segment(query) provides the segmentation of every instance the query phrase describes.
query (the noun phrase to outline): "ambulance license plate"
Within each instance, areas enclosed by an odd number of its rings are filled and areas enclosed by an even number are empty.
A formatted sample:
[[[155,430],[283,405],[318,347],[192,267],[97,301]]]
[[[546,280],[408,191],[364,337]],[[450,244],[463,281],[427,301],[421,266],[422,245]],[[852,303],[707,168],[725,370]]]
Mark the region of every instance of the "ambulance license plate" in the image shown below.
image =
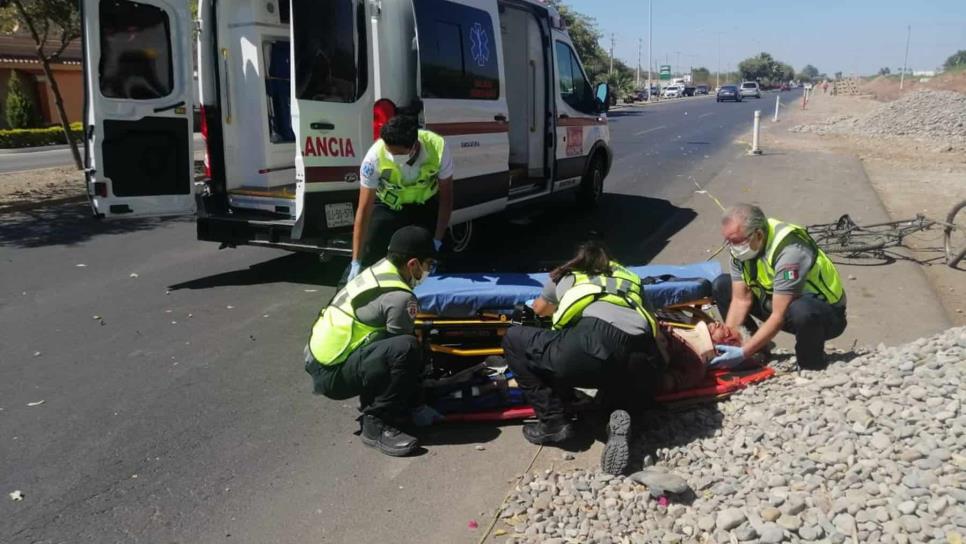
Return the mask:
[[[352,203],[345,203],[327,204],[324,206],[327,228],[334,228],[352,225],[354,222],[354,213]]]

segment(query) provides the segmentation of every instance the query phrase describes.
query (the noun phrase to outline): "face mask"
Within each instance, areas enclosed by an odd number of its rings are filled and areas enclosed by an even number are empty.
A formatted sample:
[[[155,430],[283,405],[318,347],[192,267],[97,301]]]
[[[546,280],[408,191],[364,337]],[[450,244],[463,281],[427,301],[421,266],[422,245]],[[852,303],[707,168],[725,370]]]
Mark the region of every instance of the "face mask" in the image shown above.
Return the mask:
[[[429,272],[425,269],[424,269],[420,263],[419,268],[421,275],[419,278],[416,278],[414,274],[411,274],[410,286],[414,289],[424,282],[427,278],[429,276]]]
[[[740,261],[748,261],[754,259],[757,255],[758,251],[751,249],[750,243],[746,241],[745,243],[738,245],[734,245],[730,246],[730,252],[734,258]]]
[[[393,161],[398,167],[402,167],[408,163],[412,159],[411,152],[403,155],[397,155],[389,153]]]

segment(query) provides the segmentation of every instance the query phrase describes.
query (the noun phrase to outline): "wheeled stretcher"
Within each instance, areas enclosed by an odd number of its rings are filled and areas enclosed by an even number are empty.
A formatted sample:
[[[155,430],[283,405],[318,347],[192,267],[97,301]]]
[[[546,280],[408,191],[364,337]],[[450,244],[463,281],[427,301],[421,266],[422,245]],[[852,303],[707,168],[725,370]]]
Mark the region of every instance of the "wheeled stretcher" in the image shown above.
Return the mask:
[[[544,273],[490,273],[486,274],[446,274],[430,277],[416,289],[420,307],[416,328],[429,362],[430,373],[424,382],[428,402],[445,415],[447,421],[486,421],[520,419],[534,417],[503,361],[502,338],[506,330],[515,323],[538,325],[547,323],[527,316],[524,305],[538,297],[548,276]],[[716,261],[687,265],[650,265],[629,268],[642,278],[644,295],[650,307],[656,309],[659,323],[664,327],[680,330],[692,329],[700,323],[713,320],[705,310],[711,302],[711,283],[722,272]],[[758,365],[730,371],[709,370],[704,381],[689,389],[662,394],[656,400],[663,403],[692,402],[725,397],[747,385],[772,377],[773,369]]]

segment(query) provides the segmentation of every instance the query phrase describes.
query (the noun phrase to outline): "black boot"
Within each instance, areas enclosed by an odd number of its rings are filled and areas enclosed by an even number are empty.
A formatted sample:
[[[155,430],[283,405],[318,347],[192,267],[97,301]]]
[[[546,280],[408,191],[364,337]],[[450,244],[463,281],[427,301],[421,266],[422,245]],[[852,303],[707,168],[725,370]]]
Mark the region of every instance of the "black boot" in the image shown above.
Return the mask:
[[[386,455],[398,457],[409,455],[418,445],[417,439],[404,433],[374,416],[363,414],[361,438],[364,444],[379,450]]]
[[[624,410],[615,410],[611,414],[608,426],[608,439],[601,458],[601,468],[603,472],[613,475],[618,475],[626,472],[630,455],[629,443],[631,426],[631,418],[628,412]]]
[[[534,444],[539,445],[563,442],[573,437],[574,433],[573,426],[569,422],[562,420],[554,421],[531,423],[524,424],[522,432],[525,438],[530,442]]]

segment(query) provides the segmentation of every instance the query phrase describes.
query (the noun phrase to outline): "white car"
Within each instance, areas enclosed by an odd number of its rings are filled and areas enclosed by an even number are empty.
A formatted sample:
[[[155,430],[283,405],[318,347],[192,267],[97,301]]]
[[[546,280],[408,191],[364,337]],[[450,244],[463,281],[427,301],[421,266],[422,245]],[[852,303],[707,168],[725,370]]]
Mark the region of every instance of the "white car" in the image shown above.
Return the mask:
[[[746,81],[741,84],[740,88],[740,92],[742,97],[749,97],[753,96],[760,99],[761,97],[761,91],[758,83],[751,81]]]
[[[663,98],[674,98],[682,96],[683,88],[679,86],[673,85],[665,88],[662,94]]]

